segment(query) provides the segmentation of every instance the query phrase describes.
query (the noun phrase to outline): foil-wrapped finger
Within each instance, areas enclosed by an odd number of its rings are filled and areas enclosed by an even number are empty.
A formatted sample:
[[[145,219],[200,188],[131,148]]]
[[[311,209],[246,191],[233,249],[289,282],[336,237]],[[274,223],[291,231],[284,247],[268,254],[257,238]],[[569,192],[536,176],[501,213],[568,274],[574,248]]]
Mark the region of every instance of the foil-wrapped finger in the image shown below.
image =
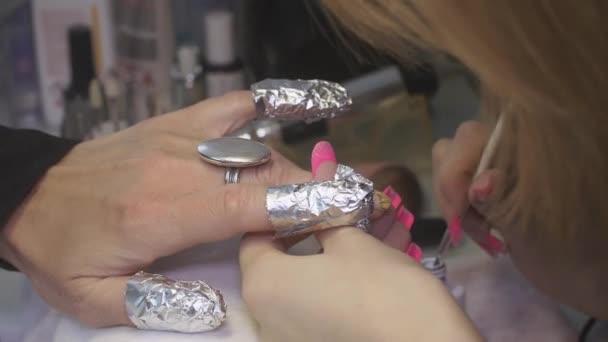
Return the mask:
[[[139,272],[128,280],[125,301],[128,316],[134,325],[139,329],[150,330],[173,331],[187,333],[193,333],[213,330],[220,326],[225,321],[227,307],[220,292],[202,281],[175,281],[161,275]]]
[[[353,226],[367,230],[369,226],[371,216],[374,210],[374,194],[373,183],[347,166],[339,165],[333,181],[317,182],[309,182],[268,188],[266,198],[266,206],[272,226],[275,230],[275,238],[282,238],[336,227]]]
[[[344,87],[337,83],[320,80],[297,80],[267,79],[250,86],[256,107],[258,119],[271,119],[312,122],[321,119],[330,119],[351,109],[352,101]]]

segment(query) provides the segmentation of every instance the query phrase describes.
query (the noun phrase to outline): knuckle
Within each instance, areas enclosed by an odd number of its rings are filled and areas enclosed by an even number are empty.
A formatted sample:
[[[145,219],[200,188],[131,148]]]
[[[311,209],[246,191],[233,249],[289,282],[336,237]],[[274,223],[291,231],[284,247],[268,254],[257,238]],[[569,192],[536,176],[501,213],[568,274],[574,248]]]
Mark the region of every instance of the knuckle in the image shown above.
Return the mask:
[[[451,139],[444,138],[439,140],[433,145],[432,152],[432,158],[434,163],[438,163],[444,155],[446,151],[451,143]]]
[[[147,222],[153,222],[157,211],[153,200],[147,199],[142,195],[134,195],[127,194],[117,196],[110,200],[112,209],[110,212],[114,213],[114,228],[118,230],[119,234],[123,236],[131,236],[135,230],[136,231],[143,227],[145,227]]]
[[[273,151],[273,158],[266,164],[253,168],[253,179],[256,184],[263,184],[273,186],[289,183],[298,182],[302,182],[311,179],[311,174],[301,169],[279,154]]]
[[[159,149],[148,154],[141,159],[139,165],[138,164],[139,183],[146,184],[152,184],[156,183],[165,176],[170,175],[174,175],[180,171],[191,167],[189,160],[182,159],[171,153]]]
[[[438,195],[448,203],[452,205],[460,206],[466,199],[468,186],[468,182],[465,175],[455,173],[448,169],[440,171],[438,178]]]
[[[456,132],[455,136],[458,137],[470,137],[478,135],[484,131],[484,125],[478,121],[471,120],[463,123],[459,126]]]
[[[441,195],[442,194],[452,193],[455,188],[454,180],[454,176],[449,172],[449,170],[444,169],[440,171],[439,170],[438,179],[438,187],[440,191]]]
[[[283,178],[284,168],[278,163],[271,161],[270,162],[258,167],[254,168],[255,176],[256,183],[263,184],[273,184],[279,181]]]
[[[221,204],[215,211],[213,214],[217,215],[219,217],[223,217],[228,216],[233,217],[238,217],[246,206],[248,202],[248,194],[243,187],[237,186],[232,187],[226,187],[223,191],[222,196],[222,200],[218,202]]]
[[[178,151],[184,148],[184,146],[189,145],[189,139],[185,137],[173,133],[169,131],[163,131],[155,133],[151,138],[145,140],[145,149],[153,156],[167,156],[172,155],[174,151]]]

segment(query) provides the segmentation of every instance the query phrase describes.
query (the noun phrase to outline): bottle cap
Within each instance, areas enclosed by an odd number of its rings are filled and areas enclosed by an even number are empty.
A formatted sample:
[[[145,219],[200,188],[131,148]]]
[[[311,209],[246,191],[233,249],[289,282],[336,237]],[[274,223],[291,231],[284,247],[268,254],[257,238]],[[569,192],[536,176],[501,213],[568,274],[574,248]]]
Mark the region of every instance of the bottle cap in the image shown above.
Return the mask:
[[[230,11],[224,10],[216,10],[207,13],[204,17],[203,21],[203,25],[205,41],[205,56],[206,62],[213,66],[218,65],[227,65],[233,63],[236,59],[234,16]]]
[[[197,73],[200,69],[198,58],[199,56],[199,47],[192,45],[183,45],[178,48],[177,55],[178,69],[181,74],[185,75]]]

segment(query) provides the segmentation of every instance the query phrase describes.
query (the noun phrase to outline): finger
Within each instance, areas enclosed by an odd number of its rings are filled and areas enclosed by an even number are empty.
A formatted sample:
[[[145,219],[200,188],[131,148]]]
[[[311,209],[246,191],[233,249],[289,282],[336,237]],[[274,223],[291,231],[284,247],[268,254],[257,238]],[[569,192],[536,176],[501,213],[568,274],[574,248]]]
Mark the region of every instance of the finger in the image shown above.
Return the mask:
[[[272,151],[272,155],[271,160],[262,165],[240,169],[239,180],[239,184],[261,184],[271,186],[276,186],[286,184],[295,184],[310,181],[312,177],[310,172],[302,169],[276,151]],[[188,160],[188,170],[192,170],[193,177],[191,179],[200,179],[200,184],[220,186],[224,186],[225,174],[228,168],[208,164],[200,160]]]
[[[263,184],[272,186],[301,183],[310,181],[312,177],[310,172],[301,169],[282,155],[274,151],[273,150],[272,159],[268,163],[256,167],[246,168],[241,171],[241,183],[250,184]]]
[[[171,114],[183,123],[189,126],[189,130],[201,133],[205,132],[208,138],[214,138],[221,137],[243,126],[256,117],[255,105],[252,98],[251,92],[247,91],[230,92],[223,96],[212,98]]]
[[[467,196],[468,189],[477,167],[486,142],[489,136],[489,132],[482,124],[475,122],[469,122],[460,126],[452,143],[449,147],[447,151],[439,151],[437,159],[441,158],[441,153],[444,153],[443,159],[438,161],[438,165],[434,167],[434,191],[438,202],[447,220],[452,220],[450,219],[465,209],[468,203]]]
[[[390,228],[386,236],[382,241],[387,245],[391,247],[405,252],[405,251],[411,240],[411,236],[409,231],[404,225],[397,221],[396,220]]]
[[[396,211],[392,208],[380,218],[372,223],[370,231],[370,234],[376,238],[382,241],[387,235],[396,221]]]
[[[315,180],[321,181],[325,181],[334,179],[337,168],[337,162],[333,148],[328,142],[319,142],[312,151],[311,163]],[[335,228],[317,232],[315,236],[325,251],[337,249],[340,244],[346,241],[355,241],[358,239],[368,239],[369,235],[359,229],[352,227],[347,227],[343,228]]]
[[[243,273],[248,270],[255,264],[260,262],[268,258],[280,258],[286,256],[285,252],[286,250],[284,245],[279,240],[273,239],[272,234],[264,233],[253,233],[251,234],[246,234],[241,241],[239,256],[240,267]]]
[[[83,293],[83,297],[76,307],[77,308],[73,315],[80,321],[88,326],[98,328],[114,326],[133,326],[127,314],[125,304],[125,291],[127,287],[128,276],[118,276],[120,277],[96,278],[78,278],[72,281],[74,288],[78,288]]]
[[[432,154],[432,163],[434,167],[438,167],[445,160],[449,150],[452,143],[451,139],[444,138],[439,140],[433,145]]]
[[[198,192],[185,195],[174,200],[169,208],[170,212],[166,216],[172,218],[173,222],[169,222],[169,226],[178,228],[177,234],[173,234],[175,241],[173,248],[183,249],[200,243],[225,239],[247,232],[253,232],[272,231],[272,226],[269,220],[265,204],[267,187],[263,185],[256,185],[238,184],[224,186],[211,191]]]
[[[317,143],[313,149],[311,156],[311,164],[312,172],[316,181],[326,181],[333,180],[338,166],[336,156],[332,145],[327,142],[323,141],[318,143]],[[315,235],[321,246],[325,247],[324,240],[329,236],[337,229],[328,229],[328,230],[315,233]]]
[[[491,204],[500,193],[505,182],[503,173],[495,169],[489,169],[481,172],[473,181],[468,192],[468,200],[482,215],[487,211],[487,207]]]

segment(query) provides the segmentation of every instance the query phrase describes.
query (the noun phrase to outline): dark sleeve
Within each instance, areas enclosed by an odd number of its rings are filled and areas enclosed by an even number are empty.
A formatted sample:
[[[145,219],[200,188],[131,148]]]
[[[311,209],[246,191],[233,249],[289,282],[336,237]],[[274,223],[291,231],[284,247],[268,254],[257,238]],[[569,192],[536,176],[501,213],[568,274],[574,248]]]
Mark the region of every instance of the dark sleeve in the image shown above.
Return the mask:
[[[0,126],[0,230],[4,227],[13,213],[20,205],[48,169],[63,158],[77,142],[59,138],[36,131],[28,130],[15,130]]]

